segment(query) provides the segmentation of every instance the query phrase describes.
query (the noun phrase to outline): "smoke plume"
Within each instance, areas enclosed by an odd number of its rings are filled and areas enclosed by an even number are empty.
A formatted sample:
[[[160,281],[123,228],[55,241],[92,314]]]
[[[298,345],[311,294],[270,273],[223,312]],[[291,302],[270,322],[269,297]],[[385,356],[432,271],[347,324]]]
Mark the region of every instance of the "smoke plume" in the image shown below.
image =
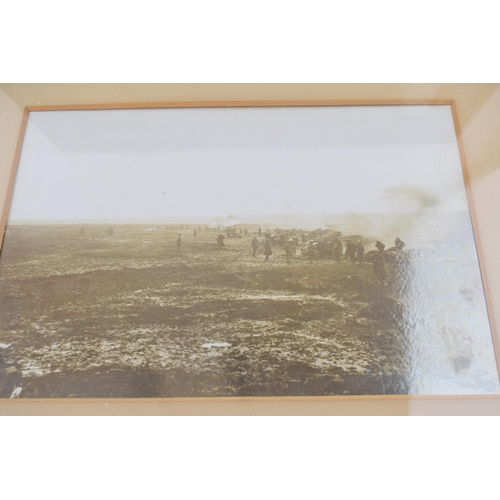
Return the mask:
[[[386,201],[392,210],[400,213],[409,212],[421,212],[432,208],[436,208],[440,203],[436,195],[429,191],[417,185],[400,185],[385,189],[383,197]]]

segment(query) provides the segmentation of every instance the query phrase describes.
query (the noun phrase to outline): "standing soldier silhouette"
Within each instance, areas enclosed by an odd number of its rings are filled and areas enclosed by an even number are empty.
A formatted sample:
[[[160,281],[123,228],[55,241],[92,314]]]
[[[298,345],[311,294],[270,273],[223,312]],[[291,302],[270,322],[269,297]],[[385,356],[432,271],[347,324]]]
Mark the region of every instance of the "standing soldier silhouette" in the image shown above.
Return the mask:
[[[251,244],[253,253],[253,257],[256,257],[256,255],[258,248],[258,241],[257,237],[254,237],[252,240]]]
[[[355,262],[355,256],[356,248],[354,243],[350,240],[346,240],[346,252],[345,250],[346,259],[349,259],[351,262]]]
[[[289,263],[294,255],[295,255],[297,243],[292,239],[288,239],[285,243],[284,247],[286,258],[287,263]]]
[[[267,261],[269,260],[269,256],[272,255],[272,251],[271,240],[269,236],[266,236],[265,241],[265,252],[264,250],[265,257],[265,261]]]
[[[359,264],[364,264],[364,253],[365,249],[361,242],[359,241],[357,241],[355,249],[356,249],[356,259]]]
[[[337,262],[338,263],[340,263],[341,257],[343,253],[343,245],[340,239],[336,239],[334,243],[334,255]]]
[[[373,258],[374,269],[374,273],[377,278],[382,284],[386,283],[387,272],[385,264],[385,258],[383,253],[386,246],[378,240],[375,245],[378,251]]]
[[[309,260],[312,264],[313,260],[316,260],[317,262],[318,258],[318,257],[316,249],[314,245],[314,241],[312,240],[310,240],[307,247],[307,253]]]

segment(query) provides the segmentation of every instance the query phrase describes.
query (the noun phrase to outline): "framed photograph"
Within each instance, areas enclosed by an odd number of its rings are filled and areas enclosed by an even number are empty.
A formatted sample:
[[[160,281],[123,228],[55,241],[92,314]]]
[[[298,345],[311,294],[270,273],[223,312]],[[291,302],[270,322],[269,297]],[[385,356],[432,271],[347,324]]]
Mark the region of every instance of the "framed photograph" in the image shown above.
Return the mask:
[[[453,101],[308,101],[300,102],[239,102],[27,107],[1,227],[3,238],[0,260],[0,394],[2,398],[333,398],[357,396],[372,398],[449,395],[496,395],[500,394],[495,326],[488,316],[489,293],[480,265],[480,246],[474,235],[474,213]]]

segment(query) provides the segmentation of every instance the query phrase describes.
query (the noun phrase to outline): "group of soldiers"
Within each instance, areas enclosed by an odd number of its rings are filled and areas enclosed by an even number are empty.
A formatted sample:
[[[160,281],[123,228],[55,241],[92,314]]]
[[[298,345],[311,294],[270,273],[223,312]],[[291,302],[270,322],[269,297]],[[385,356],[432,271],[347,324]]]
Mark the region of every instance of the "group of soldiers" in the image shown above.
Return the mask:
[[[349,239],[345,241],[345,254],[344,251],[344,246],[340,238],[334,238],[327,241],[327,253],[339,264],[343,255],[345,255],[345,259],[360,265],[365,265],[365,247],[359,239],[355,242]],[[387,284],[387,278],[386,257],[384,256],[385,246],[382,242],[376,241],[375,247],[377,252],[371,252],[370,260],[373,264],[374,273],[377,279],[383,284]],[[297,238],[287,240],[284,245],[284,249],[287,262],[296,254],[296,250],[299,244]],[[316,246],[316,242],[310,240],[305,250],[310,261],[318,260],[318,252]],[[266,235],[264,246],[265,261],[269,261],[269,256],[272,255],[272,246],[270,236]],[[398,236],[395,241],[395,245],[392,249],[399,253],[403,251],[405,244]],[[258,247],[258,238],[254,237],[251,243],[253,255],[256,258]]]
[[[336,237],[327,241],[326,246],[326,253],[339,264],[344,254],[346,260],[361,265],[365,265],[365,247],[360,240],[354,241],[350,239],[345,240],[345,253],[344,246],[340,238]],[[385,249],[385,245],[378,240],[375,245],[377,252],[371,252],[370,260],[373,264],[374,273],[377,279],[383,284],[387,284],[387,278],[386,259],[384,255]],[[286,240],[283,246],[287,262],[290,262],[295,255],[299,244],[298,238],[291,238]],[[304,250],[310,261],[318,260],[317,242],[310,240]],[[268,261],[270,256],[273,254],[272,247],[272,241],[270,233],[264,233],[264,261]],[[259,247],[259,240],[258,236],[262,236],[262,231],[259,227],[258,235],[254,236],[251,241],[252,256],[256,258]],[[405,245],[401,238],[396,238],[394,249],[398,252],[402,251]],[[226,237],[220,232],[217,237],[217,244],[220,249],[225,247],[224,241]],[[180,232],[176,242],[177,252],[181,252],[182,242]],[[194,228],[193,237],[197,237],[197,230]]]
[[[359,240],[355,243],[350,240],[346,240],[346,258],[352,262],[356,262],[360,264],[365,264],[364,256],[365,248],[363,244]]]
[[[356,243],[350,240],[346,240],[345,251],[345,258],[351,262],[355,263],[364,264],[365,262],[364,256],[365,248],[359,239]],[[344,247],[342,242],[338,237],[327,241],[322,253],[333,259],[338,263],[340,262],[342,255],[344,255]],[[310,240],[305,250],[310,261],[318,260],[319,256],[319,251],[317,247],[317,243],[312,240]]]

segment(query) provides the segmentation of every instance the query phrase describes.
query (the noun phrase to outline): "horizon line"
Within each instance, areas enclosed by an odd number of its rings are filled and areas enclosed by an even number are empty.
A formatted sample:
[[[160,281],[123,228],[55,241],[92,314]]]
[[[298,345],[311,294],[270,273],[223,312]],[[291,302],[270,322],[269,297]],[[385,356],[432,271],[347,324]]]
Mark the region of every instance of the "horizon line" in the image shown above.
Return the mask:
[[[326,213],[305,213],[283,214],[228,215],[226,216],[217,215],[211,216],[181,216],[165,218],[144,217],[140,218],[111,218],[89,219],[8,219],[7,224],[15,225],[42,224],[68,224],[72,223],[101,224],[118,223],[127,224],[151,224],[174,223],[202,223],[202,221],[209,223],[210,219],[214,221],[228,221],[234,219],[239,219],[241,223],[255,219],[274,217],[326,217],[368,215],[392,215],[396,216],[405,215],[418,215],[429,211],[424,209],[419,211],[403,212],[395,212],[391,211],[381,212],[348,212]],[[444,214],[448,213],[471,212],[465,208],[464,210],[452,210],[440,212]]]

